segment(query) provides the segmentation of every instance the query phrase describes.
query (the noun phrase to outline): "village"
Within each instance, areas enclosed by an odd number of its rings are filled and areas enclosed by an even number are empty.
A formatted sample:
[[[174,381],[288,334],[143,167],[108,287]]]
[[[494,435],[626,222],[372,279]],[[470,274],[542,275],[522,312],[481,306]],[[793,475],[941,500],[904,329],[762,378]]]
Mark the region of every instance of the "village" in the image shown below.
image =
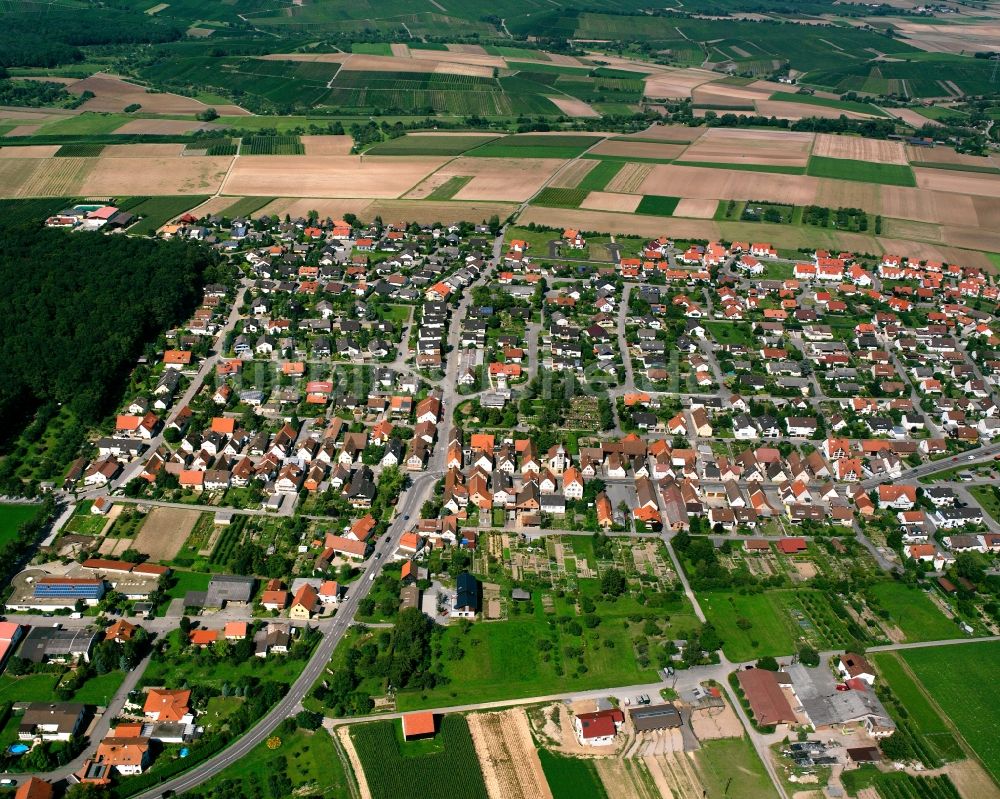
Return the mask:
[[[566,651],[553,676],[574,675],[586,695],[558,734],[571,746],[657,755],[694,748],[687,728],[748,730],[769,772],[880,761],[897,724],[874,688],[878,675],[862,651],[921,639],[905,609],[912,593],[946,639],[1000,634],[996,604],[974,586],[1000,551],[997,379],[996,280],[980,270],[901,257],[781,251],[764,242],[684,242],[488,224],[422,225],[359,220],[198,217],[189,212],[159,231],[213,248],[230,266],[230,281],[205,285],[200,308],[135,365],[128,397],[55,490],[70,506],[40,554],[14,579],[0,636],[7,673],[46,673],[57,664],[68,701],[14,704],[22,764],[36,746],[60,744],[33,772],[104,786],[176,766],[191,747],[221,740],[224,719],[241,697],[293,680],[306,659],[320,686],[337,673],[332,631],[395,625],[408,612],[422,612],[445,642],[472,623],[487,643],[507,625],[559,623],[558,640],[593,619],[594,640],[629,663],[608,673],[649,689],[602,692],[586,673],[597,666],[596,651]],[[371,709],[400,715],[406,739],[435,733],[434,712],[409,713],[413,697],[373,685]],[[47,221],[48,225],[114,230],[117,208],[75,205]],[[70,701],[85,685],[110,671],[119,677],[105,701]],[[106,646],[128,647],[133,668],[92,672]],[[795,729],[822,735],[781,752],[781,740]],[[512,677],[512,698],[547,693]],[[226,680],[225,663],[253,662]],[[329,697],[306,710],[331,714]]]

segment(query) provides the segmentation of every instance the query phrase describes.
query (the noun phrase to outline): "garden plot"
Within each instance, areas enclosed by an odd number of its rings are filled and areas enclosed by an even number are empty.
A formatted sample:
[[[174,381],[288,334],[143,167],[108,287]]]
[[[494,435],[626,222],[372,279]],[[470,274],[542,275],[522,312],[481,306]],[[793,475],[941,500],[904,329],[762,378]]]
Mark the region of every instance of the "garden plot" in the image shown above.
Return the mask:
[[[153,561],[169,561],[175,558],[195,526],[201,514],[199,510],[186,510],[174,508],[158,507],[151,511],[133,543],[133,548],[146,555]]]

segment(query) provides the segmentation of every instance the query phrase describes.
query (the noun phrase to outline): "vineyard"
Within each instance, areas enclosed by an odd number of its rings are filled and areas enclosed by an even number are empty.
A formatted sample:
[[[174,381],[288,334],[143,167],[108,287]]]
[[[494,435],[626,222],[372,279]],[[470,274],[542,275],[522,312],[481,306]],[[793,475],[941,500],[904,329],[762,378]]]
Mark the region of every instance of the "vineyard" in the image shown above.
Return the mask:
[[[442,746],[442,751],[411,757],[405,750],[408,744],[398,741],[396,729],[398,722],[383,721],[351,727],[351,737],[360,760],[373,799],[398,799],[415,795],[432,796],[460,796],[464,799],[487,799],[487,791],[467,723],[463,716],[450,715],[443,718],[436,742]]]
[[[302,155],[305,151],[299,136],[283,135],[258,135],[244,138],[240,149],[242,155]]]
[[[586,190],[575,188],[563,188],[545,187],[532,202],[536,205],[559,208],[578,208],[586,198],[588,193]]]
[[[71,143],[62,145],[55,154],[55,157],[96,157],[100,156],[106,145],[97,143],[79,142],[81,143]]]

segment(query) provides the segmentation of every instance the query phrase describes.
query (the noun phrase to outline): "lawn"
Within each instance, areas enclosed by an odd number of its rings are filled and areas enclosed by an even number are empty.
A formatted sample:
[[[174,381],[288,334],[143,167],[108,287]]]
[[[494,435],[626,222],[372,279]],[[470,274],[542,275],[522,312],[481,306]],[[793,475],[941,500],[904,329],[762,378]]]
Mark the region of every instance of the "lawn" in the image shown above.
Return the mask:
[[[17,677],[6,674],[0,675],[0,701],[27,702],[45,702],[53,700],[54,690],[64,671],[43,672]],[[126,676],[122,671],[113,671],[92,678],[83,684],[72,697],[72,701],[95,705],[103,705],[112,698]]]
[[[896,582],[884,581],[871,586],[868,591],[882,608],[888,611],[892,621],[902,630],[908,642],[926,641],[955,638],[961,635],[955,622],[948,619],[922,590]]]
[[[166,592],[170,598],[182,598],[190,591],[206,591],[211,578],[210,574],[174,570],[172,577],[174,582]]]
[[[373,799],[395,799],[412,796],[460,796],[464,799],[486,799],[487,793],[482,774],[465,717],[458,715],[449,715],[442,718],[437,736],[440,746],[438,751],[429,754],[423,742],[400,743],[396,734],[397,721],[382,721],[351,727],[351,736],[365,775]]]
[[[797,649],[797,641],[792,620],[779,598],[780,592],[774,592],[746,595],[713,591],[702,593],[698,599],[709,621],[713,624],[724,643],[723,650],[727,657],[736,662],[748,661],[767,655],[776,656],[789,655]],[[750,626],[743,630],[738,622],[742,619],[750,622]]]
[[[1000,706],[997,702],[995,691],[989,689],[1000,667],[1000,642],[991,642],[907,650],[901,654],[927,690],[979,757],[994,779],[1000,781]]]
[[[292,791],[289,795],[307,795],[322,796],[328,799],[349,799],[355,794],[352,789],[353,777],[345,770],[338,743],[323,729],[313,732],[299,729],[290,735],[279,735],[282,744],[275,749],[269,749],[265,743],[260,744],[245,757],[217,774],[197,790],[197,795],[206,799],[227,799],[234,796],[249,797],[271,796],[267,788],[273,774],[284,772],[291,783]]]
[[[40,506],[33,504],[0,504],[0,547],[14,539],[21,525],[32,519],[38,514]]]
[[[590,797],[598,799],[608,796],[592,760],[564,756],[541,748],[538,753],[546,779],[554,799],[576,799],[580,797]]]
[[[636,213],[640,214],[662,216],[671,216],[675,210],[680,199],[676,197],[653,195],[644,195],[640,201],[636,209]]]
[[[720,344],[739,344],[751,347],[754,342],[749,325],[731,322],[715,321],[708,321],[703,324],[712,337]]]
[[[737,739],[705,740],[694,754],[697,771],[707,796],[714,797],[726,796],[730,799],[773,799],[776,791],[760,760],[748,739],[744,737]]]
[[[976,485],[968,487],[970,492],[983,509],[995,520],[1000,520],[1000,494],[995,486],[989,485]]]
[[[105,674],[92,677],[74,694],[73,701],[81,702],[86,704],[104,706],[112,699],[125,678],[125,673],[121,671],[112,671]]]
[[[910,187],[915,187],[916,183],[913,171],[909,166],[815,156],[811,156],[808,163],[807,174],[813,176],[869,183]]]

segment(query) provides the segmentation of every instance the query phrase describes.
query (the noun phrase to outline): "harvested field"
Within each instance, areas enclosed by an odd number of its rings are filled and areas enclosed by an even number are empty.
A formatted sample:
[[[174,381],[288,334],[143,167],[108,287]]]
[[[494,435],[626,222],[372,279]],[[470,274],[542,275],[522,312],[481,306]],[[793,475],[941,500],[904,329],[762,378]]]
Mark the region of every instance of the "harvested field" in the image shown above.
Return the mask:
[[[481,45],[454,43],[445,44],[447,51],[457,53],[474,54],[487,55],[485,48]]]
[[[965,172],[952,172],[944,169],[924,168],[917,167],[913,169],[919,188],[962,194],[970,194],[989,197],[1000,197],[1000,175],[995,175]]]
[[[305,155],[310,156],[345,155],[349,154],[353,144],[352,136],[346,135],[303,135],[301,141],[305,150]]]
[[[703,796],[704,789],[689,757],[682,752],[668,752],[658,755],[647,755],[642,758],[662,796],[677,799],[697,799]]]
[[[962,797],[975,797],[975,799],[1000,799],[1000,790],[989,774],[977,760],[970,758],[962,761],[947,764],[944,769],[957,788]]]
[[[143,113],[174,114],[195,114],[206,109],[207,105],[191,98],[169,93],[151,93],[144,87],[124,80],[116,76],[105,73],[97,73],[89,77],[66,86],[68,92],[79,95],[88,90],[96,95],[81,106],[81,110],[101,112],[119,112],[131,104],[141,104]],[[220,115],[247,115],[247,111],[235,105],[213,105]]]
[[[806,103],[801,103],[777,100],[759,100],[755,103],[758,114],[769,117],[773,116],[780,119],[797,120],[812,117],[826,119],[838,119],[842,116],[856,120],[872,119],[872,115],[864,114],[848,110]],[[695,109],[695,116],[704,116],[704,109]]]
[[[618,140],[607,140],[592,148],[590,153],[596,155],[605,155],[666,160],[671,160],[680,156],[685,150],[686,145],[681,144],[645,142]]]
[[[128,121],[113,131],[116,134],[149,134],[172,135],[184,134],[199,130],[210,130],[219,128],[220,126],[205,122],[181,120],[161,119],[136,119]]]
[[[982,203],[984,214],[988,219],[994,212],[990,209],[1000,209],[1000,200],[993,198],[980,198],[904,187],[884,186],[881,191],[881,212],[884,216],[923,222],[972,226],[983,225],[983,220],[979,218],[977,202]]]
[[[486,222],[495,214],[503,220],[517,208],[514,204],[495,202],[454,202],[445,200],[412,202],[404,200],[375,200],[367,210],[369,218],[379,215],[386,219],[403,219],[421,224],[429,224],[440,221],[445,224],[463,221]]]
[[[42,127],[40,124],[22,124],[11,129],[3,136],[8,137],[33,136]]]
[[[409,57],[410,53],[409,47],[404,43],[391,43],[390,48],[393,56],[403,58]]]
[[[522,708],[495,713],[476,713],[467,717],[470,732],[483,774],[489,799],[552,799],[552,794],[544,775],[535,745],[532,739],[526,715]]]
[[[431,157],[326,156],[246,156],[238,159],[225,183],[224,190],[227,194],[265,196],[336,197],[398,197],[443,164],[448,159]],[[201,161],[206,159],[184,159]]]
[[[784,166],[806,166],[814,134],[802,132],[778,132],[721,128],[710,128],[699,140],[688,147],[679,160],[712,163],[738,164],[742,163]]]
[[[674,212],[674,216],[684,217],[696,219],[712,219],[718,207],[718,201],[713,199],[703,199],[683,198],[678,203]]]
[[[985,157],[959,153],[950,147],[941,146],[929,147],[922,147],[906,146],[905,151],[911,164],[917,166],[923,163],[953,164],[966,166],[983,167],[1000,167],[1000,163],[990,155]]]
[[[477,66],[491,69],[495,68],[503,69],[507,67],[504,57],[491,55],[484,51],[480,52],[453,50],[449,48],[447,51],[414,49],[410,51],[411,58],[418,61],[424,61],[450,63]]]
[[[542,186],[566,161],[559,159],[477,158],[457,157],[439,171],[449,176],[462,175],[471,175],[473,179],[454,196],[459,200],[485,200],[524,201],[536,193]]]
[[[228,157],[200,157],[196,158],[106,158],[86,159],[93,164],[81,187],[73,193],[89,196],[99,196],[195,194],[211,194],[218,190],[232,160]],[[263,191],[264,196],[273,193]]]
[[[146,555],[153,561],[169,561],[175,557],[192,531],[201,514],[200,510],[186,510],[174,508],[155,507],[148,515],[133,543],[133,548]]]
[[[271,54],[259,57],[264,60],[301,61],[332,63],[340,63],[342,70],[389,72],[415,72],[492,77],[494,64],[470,63],[467,59],[484,58],[494,62],[496,67],[504,68],[507,64],[499,57],[456,54],[443,51],[428,51],[410,50],[408,57],[385,56],[342,53],[304,54]]]
[[[897,141],[868,139],[854,136],[845,136],[820,133],[816,135],[812,153],[817,156],[865,161],[878,163],[908,165],[908,162],[903,144]]]
[[[692,127],[680,125],[667,125],[655,123],[645,130],[640,132],[619,137],[623,139],[655,139],[670,142],[693,142],[700,138],[707,129],[703,127]]]
[[[846,181],[831,179],[819,179],[817,186],[814,200],[816,204],[830,208],[851,207],[860,208],[871,213],[882,213],[882,195],[888,188],[897,189],[904,187],[887,187],[876,184],[868,184],[855,181]]]
[[[605,188],[610,192],[625,193],[633,193],[638,192],[640,187],[653,170],[654,165],[647,163],[626,163]]]
[[[944,226],[941,231],[942,240],[952,246],[964,249],[991,252],[1000,252],[1000,231],[989,230],[981,228],[953,226]],[[967,264],[968,257],[956,256],[951,258],[944,258],[945,262]]]
[[[548,185],[554,188],[576,188],[588,173],[589,174],[599,162],[588,159],[579,159],[571,164],[560,172]]]
[[[885,252],[906,252],[912,258],[920,260],[930,259],[993,271],[995,267],[986,255],[981,252],[933,243],[888,237],[879,237],[878,242]],[[998,237],[994,236],[992,242],[977,240],[978,231],[970,231],[968,238],[973,243],[991,243],[996,247]],[[949,244],[953,243],[951,235],[961,236],[954,232],[959,229],[948,228],[943,235],[947,235]]]
[[[989,230],[996,230],[1000,229],[1000,199],[994,198],[975,197],[971,198],[975,211],[978,226]],[[943,220],[947,224],[962,224],[949,218],[947,221]],[[963,224],[968,224],[969,216]],[[949,199],[953,199],[953,195],[948,195]]]
[[[919,128],[925,125],[939,125],[941,124],[922,115],[918,112],[909,108],[895,108],[885,107],[885,111],[903,122],[916,128]],[[913,149],[907,146],[907,150]],[[927,149],[925,148],[915,148],[918,149]]]
[[[163,144],[118,144],[106,145],[100,156],[102,157],[134,158],[139,157],[179,157],[185,146],[180,143],[165,143]]]
[[[48,158],[53,157],[60,147],[60,145],[25,145],[27,146],[5,147],[0,148],[0,158],[18,158],[29,159]]]
[[[609,799],[661,799],[660,793],[644,762],[637,759],[607,758],[598,758],[594,762],[599,776]]]
[[[372,217],[365,214],[372,202],[370,198],[343,199],[335,198],[311,198],[307,199],[284,197],[276,199],[258,211],[255,215],[277,215],[282,218],[287,214],[294,218],[307,216],[310,210],[316,210],[321,217],[342,218],[344,213],[354,213],[363,219]]]
[[[585,118],[596,118],[601,116],[601,114],[584,101],[562,95],[557,96],[549,96],[548,99],[559,108],[560,111],[570,117]]]
[[[95,162],[94,158],[65,158],[10,160],[0,160],[0,192],[7,197],[42,197],[51,196],[62,197],[86,193],[80,190],[81,185]]]
[[[819,182],[817,178],[801,175],[789,175],[743,171],[731,169],[715,169],[672,164],[668,165],[655,165],[638,189],[638,193],[706,199],[745,199],[766,200],[779,199],[786,204],[805,205],[814,203]]]
[[[580,208],[594,210],[622,212],[630,213],[634,212],[642,199],[641,195],[615,193],[599,191],[594,191],[589,193],[584,201],[580,204]]]
[[[713,240],[719,238],[719,224],[706,220],[664,219],[659,217],[616,212],[579,209],[564,209],[534,206],[530,206],[519,219],[519,224],[535,223],[560,228],[573,227],[577,229],[609,233],[631,234],[642,236],[660,236],[668,232],[671,236],[682,239],[706,239]]]
[[[719,80],[721,76],[717,73],[695,68],[691,68],[662,73],[655,73],[646,78],[644,92],[645,96],[655,98],[690,98],[695,88],[710,81]]]
[[[762,87],[751,84],[743,86],[719,82],[714,82],[703,84],[695,88],[692,93],[692,101],[698,104],[713,105],[740,105],[753,108],[755,101],[768,99],[771,94],[784,88],[779,84],[771,84],[766,81],[761,81]],[[769,86],[778,86],[779,88],[765,88]]]

